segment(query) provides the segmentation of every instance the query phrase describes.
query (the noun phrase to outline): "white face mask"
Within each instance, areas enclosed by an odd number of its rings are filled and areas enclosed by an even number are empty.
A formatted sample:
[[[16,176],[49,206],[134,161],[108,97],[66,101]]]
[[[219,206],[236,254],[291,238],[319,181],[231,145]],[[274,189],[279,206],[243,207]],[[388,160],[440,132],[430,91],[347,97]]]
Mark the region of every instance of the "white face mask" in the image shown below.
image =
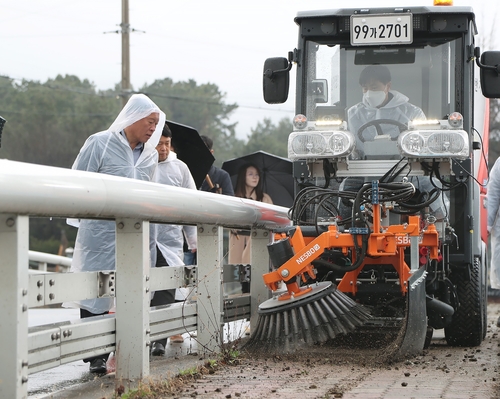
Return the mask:
[[[386,92],[384,91],[377,91],[367,90],[363,95],[363,102],[371,107],[375,108],[379,106],[385,101],[386,97]]]

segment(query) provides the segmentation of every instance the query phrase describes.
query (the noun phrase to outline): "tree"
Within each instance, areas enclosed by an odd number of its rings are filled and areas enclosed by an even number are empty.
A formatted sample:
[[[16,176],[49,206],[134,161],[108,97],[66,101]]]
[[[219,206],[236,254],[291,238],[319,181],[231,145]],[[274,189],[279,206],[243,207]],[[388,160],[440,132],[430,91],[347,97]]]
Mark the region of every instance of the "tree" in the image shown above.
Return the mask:
[[[293,129],[292,122],[287,118],[283,118],[275,126],[269,118],[265,118],[262,122],[258,122],[256,127],[252,129],[247,143],[245,147],[245,152],[246,154],[261,150],[283,157],[288,157],[287,147],[288,137]]]
[[[50,79],[43,83],[25,80],[19,83],[7,77],[0,77],[0,115],[6,119],[7,123],[3,130],[0,152],[0,158],[6,158],[11,160],[52,166],[71,167],[83,143],[91,134],[107,129],[116,117],[122,106],[120,96],[120,84],[107,91],[98,91],[92,83],[71,75],[59,75],[54,79]],[[215,84],[207,84],[197,85],[194,80],[174,83],[169,77],[143,87],[140,91],[150,96],[171,120],[195,127],[199,132],[213,138],[219,165],[225,160],[243,154],[244,142],[235,137],[235,125],[228,122],[231,113],[237,108],[237,104],[227,104],[224,100],[225,96]],[[30,222],[30,248],[46,252],[54,252],[59,246],[61,231],[65,230],[71,245],[73,244],[75,231],[67,226],[64,219],[33,218]]]
[[[193,127],[197,130],[199,134],[209,136],[213,140],[217,158],[216,164],[220,165],[226,159],[236,156],[243,147],[243,141],[236,138],[235,131],[235,123],[228,122],[232,112],[237,108],[237,104],[227,104],[224,100],[226,95],[220,91],[217,85],[209,83],[199,85],[193,80],[174,82],[169,77],[161,80],[156,80],[150,85],[146,85],[139,90],[151,97],[166,114],[167,119]]]
[[[103,130],[110,125],[120,108],[120,102],[113,96],[101,96],[88,80],[81,80],[75,76],[58,76],[54,80],[50,79],[45,83],[23,80],[19,85],[8,79],[1,79],[0,90],[0,112],[7,121],[0,151],[0,157],[18,161],[62,167],[71,167],[80,147],[90,134]]]

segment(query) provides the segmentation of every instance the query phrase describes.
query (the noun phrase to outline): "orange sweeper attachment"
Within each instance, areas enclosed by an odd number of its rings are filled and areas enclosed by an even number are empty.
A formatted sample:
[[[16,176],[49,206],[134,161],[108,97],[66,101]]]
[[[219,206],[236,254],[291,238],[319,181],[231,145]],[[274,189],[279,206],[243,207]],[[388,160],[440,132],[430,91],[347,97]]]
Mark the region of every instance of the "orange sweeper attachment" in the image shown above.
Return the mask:
[[[318,226],[295,226],[285,231],[276,232],[274,242],[267,247],[275,270],[262,276],[266,285],[275,295],[260,305],[258,323],[246,347],[289,352],[302,345],[323,343],[342,334],[347,334],[364,325],[394,322],[398,314],[388,315],[383,306],[368,306],[361,303],[372,303],[376,293],[365,293],[358,298],[358,280],[370,269],[375,287],[377,280],[387,280],[383,290],[390,286],[392,301],[408,301],[409,292],[414,291],[426,277],[410,268],[406,260],[413,245],[419,261],[438,260],[438,235],[431,216],[424,221],[418,216],[407,215],[405,223],[385,226],[381,223],[391,209],[403,214],[411,211],[415,188],[410,182],[392,183],[374,182],[362,185],[354,200],[352,226],[346,230],[333,223],[322,229]],[[309,195],[314,188],[300,192],[291,212],[294,218],[307,202],[330,203],[334,219],[339,215],[337,204],[340,196],[349,196],[349,193],[322,189],[314,196]],[[336,282],[320,281],[316,268],[329,271],[322,276],[325,280],[332,274],[337,275]],[[382,303],[389,296],[380,294]],[[287,290],[279,290],[283,282]]]

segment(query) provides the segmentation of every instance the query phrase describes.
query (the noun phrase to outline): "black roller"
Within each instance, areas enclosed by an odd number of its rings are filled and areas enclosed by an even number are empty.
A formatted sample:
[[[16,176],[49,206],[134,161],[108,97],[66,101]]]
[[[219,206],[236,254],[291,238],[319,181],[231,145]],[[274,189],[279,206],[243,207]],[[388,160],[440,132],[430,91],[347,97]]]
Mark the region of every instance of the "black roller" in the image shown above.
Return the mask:
[[[267,350],[285,352],[291,352],[301,346],[324,343],[340,334],[347,334],[363,324],[371,317],[365,308],[355,302],[330,282],[324,282],[311,285],[312,291],[299,297],[285,300],[280,300],[276,297],[263,302],[259,307],[258,313],[259,317],[256,325],[249,340],[244,347],[248,349]]]

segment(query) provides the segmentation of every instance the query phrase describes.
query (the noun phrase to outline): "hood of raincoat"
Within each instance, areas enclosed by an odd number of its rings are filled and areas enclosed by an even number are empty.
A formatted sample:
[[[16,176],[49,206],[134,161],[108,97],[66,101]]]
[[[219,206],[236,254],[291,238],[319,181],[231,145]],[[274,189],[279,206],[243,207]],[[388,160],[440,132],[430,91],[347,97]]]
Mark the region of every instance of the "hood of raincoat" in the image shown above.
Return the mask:
[[[154,133],[147,142],[156,147],[160,139],[164,124],[165,124],[165,115],[159,108],[150,98],[143,94],[133,94],[130,98],[115,120],[107,130],[112,132],[119,133],[127,127],[153,113],[159,113],[160,118],[156,129]]]

